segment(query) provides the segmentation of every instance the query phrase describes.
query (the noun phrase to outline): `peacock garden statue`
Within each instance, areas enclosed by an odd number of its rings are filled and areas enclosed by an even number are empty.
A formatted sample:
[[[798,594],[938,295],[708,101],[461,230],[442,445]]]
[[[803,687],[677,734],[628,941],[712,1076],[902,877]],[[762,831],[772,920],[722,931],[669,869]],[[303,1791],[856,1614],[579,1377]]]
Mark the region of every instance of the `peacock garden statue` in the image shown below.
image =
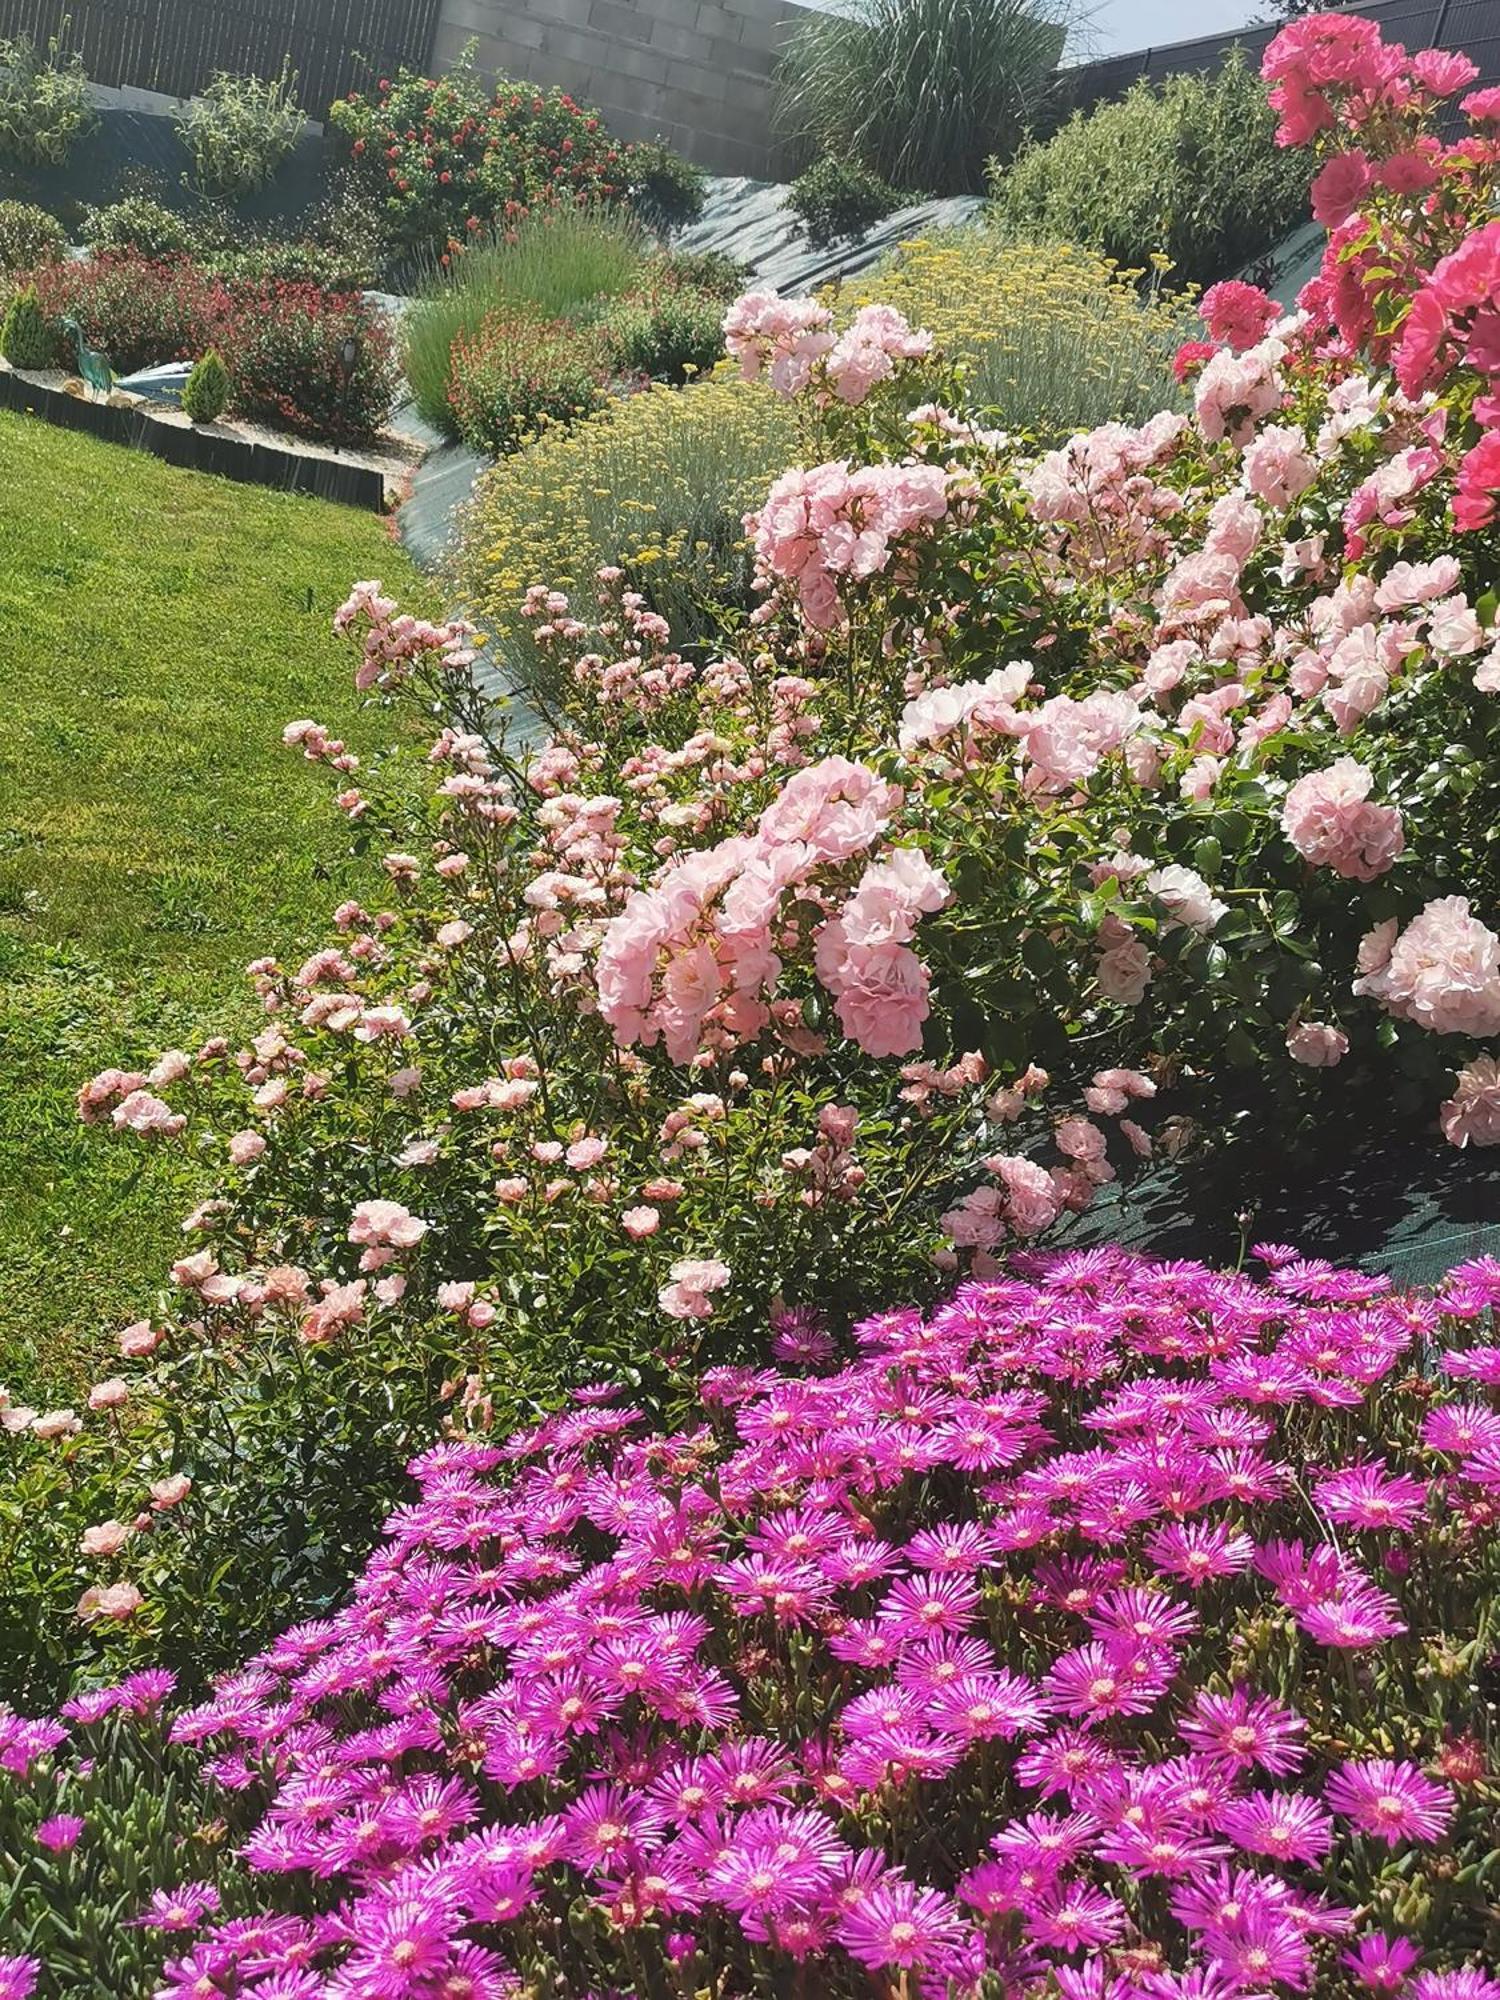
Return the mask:
[[[61,322],[64,330],[74,340],[78,362],[78,372],[92,395],[97,395],[107,400],[114,385],[114,373],[107,359],[102,353],[88,345],[82,328],[73,316],[65,316]]]

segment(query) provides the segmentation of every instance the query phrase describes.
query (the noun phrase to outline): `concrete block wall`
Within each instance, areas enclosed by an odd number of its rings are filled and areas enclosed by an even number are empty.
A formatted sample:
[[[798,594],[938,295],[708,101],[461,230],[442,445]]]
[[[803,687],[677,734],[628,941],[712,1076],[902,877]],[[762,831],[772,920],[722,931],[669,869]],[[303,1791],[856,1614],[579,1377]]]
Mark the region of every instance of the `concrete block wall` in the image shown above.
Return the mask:
[[[597,107],[622,139],[661,139],[710,172],[773,179],[787,167],[771,132],[771,80],[778,51],[791,27],[807,12],[793,0],[441,0],[432,59],[435,71],[454,61],[467,41],[476,40],[479,69],[564,88],[581,101]]]

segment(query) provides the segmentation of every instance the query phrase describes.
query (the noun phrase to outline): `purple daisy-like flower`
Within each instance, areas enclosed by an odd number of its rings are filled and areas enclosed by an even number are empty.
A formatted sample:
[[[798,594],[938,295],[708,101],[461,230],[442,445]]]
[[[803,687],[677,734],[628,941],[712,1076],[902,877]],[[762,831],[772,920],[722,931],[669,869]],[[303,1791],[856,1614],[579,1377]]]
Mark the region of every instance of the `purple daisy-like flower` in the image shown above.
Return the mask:
[[[85,1829],[86,1822],[80,1815],[58,1814],[45,1819],[37,1826],[34,1838],[39,1845],[56,1854],[73,1849]]]
[[[1243,1850],[1266,1855],[1283,1862],[1293,1860],[1316,1862],[1329,1851],[1333,1838],[1332,1818],[1316,1802],[1300,1793],[1259,1791],[1231,1802],[1219,1816],[1219,1829]]]
[[[1376,1932],[1363,1936],[1352,1949],[1342,1954],[1340,1962],[1350,1969],[1359,1985],[1372,1994],[1388,1997],[1399,1993],[1422,1956],[1420,1949],[1407,1939]]]
[[[1323,1794],[1330,1808],[1366,1833],[1393,1846],[1407,1840],[1434,1841],[1443,1838],[1454,1813],[1454,1801],[1450,1789],[1427,1778],[1415,1764],[1382,1759],[1345,1762],[1330,1778]]]
[[[838,1927],[839,1939],[851,1956],[873,1971],[889,1965],[911,1967],[928,1961],[941,1951],[957,1946],[967,1934],[967,1927],[956,1905],[936,1890],[919,1888],[890,1876],[871,1890],[856,1908],[843,1917]]]
[[[1273,1776],[1287,1776],[1299,1766],[1303,1753],[1299,1739],[1307,1727],[1304,1721],[1271,1697],[1253,1696],[1242,1684],[1226,1697],[1201,1690],[1195,1697],[1191,1710],[1179,1725],[1178,1734],[1197,1751],[1238,1771],[1258,1765]]]

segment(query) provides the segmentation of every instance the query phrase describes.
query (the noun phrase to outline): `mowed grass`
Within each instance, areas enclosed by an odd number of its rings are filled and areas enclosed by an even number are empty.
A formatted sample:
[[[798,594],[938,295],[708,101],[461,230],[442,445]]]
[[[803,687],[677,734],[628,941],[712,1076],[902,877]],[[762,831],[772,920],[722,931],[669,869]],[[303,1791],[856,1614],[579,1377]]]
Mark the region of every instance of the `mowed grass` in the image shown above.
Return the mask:
[[[384,734],[354,696],[350,658],[329,632],[330,615],[356,577],[380,576],[408,602],[430,609],[425,590],[380,519],[328,504],[205,477],[26,418],[0,413],[0,1383],[30,1399],[73,1393],[111,1349],[114,1330],[150,1307],[214,1160],[107,1140],[77,1124],[73,1095],[83,1079],[109,1063],[145,1065],[162,1048],[252,1026],[256,1012],[242,968],[261,953],[292,954],[313,939],[339,899],[372,887],[369,864],[353,855],[326,776],[280,746],[285,721],[313,715],[366,751]]]

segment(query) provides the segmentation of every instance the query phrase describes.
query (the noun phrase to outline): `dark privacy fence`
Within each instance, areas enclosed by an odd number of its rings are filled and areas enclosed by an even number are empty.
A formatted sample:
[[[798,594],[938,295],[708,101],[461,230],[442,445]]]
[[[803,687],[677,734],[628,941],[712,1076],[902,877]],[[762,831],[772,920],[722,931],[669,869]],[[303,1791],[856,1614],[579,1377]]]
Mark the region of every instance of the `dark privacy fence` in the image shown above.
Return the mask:
[[[80,51],[91,80],[104,85],[129,86],[185,97],[201,90],[218,70],[274,78],[287,58],[298,73],[297,99],[310,116],[321,118],[332,99],[366,85],[403,62],[420,69],[428,62],[440,0],[0,0],[0,38],[26,33],[43,44],[68,20],[67,44]]]
[[[1403,43],[1411,52],[1433,47],[1466,53],[1480,68],[1475,88],[1500,83],[1500,0],[1366,0],[1348,9],[1377,20],[1385,40]],[[1157,83],[1170,74],[1216,71],[1230,47],[1239,43],[1256,62],[1276,31],[1275,25],[1246,29],[1109,57],[1071,72],[1069,101],[1082,108],[1121,97],[1138,77]]]

